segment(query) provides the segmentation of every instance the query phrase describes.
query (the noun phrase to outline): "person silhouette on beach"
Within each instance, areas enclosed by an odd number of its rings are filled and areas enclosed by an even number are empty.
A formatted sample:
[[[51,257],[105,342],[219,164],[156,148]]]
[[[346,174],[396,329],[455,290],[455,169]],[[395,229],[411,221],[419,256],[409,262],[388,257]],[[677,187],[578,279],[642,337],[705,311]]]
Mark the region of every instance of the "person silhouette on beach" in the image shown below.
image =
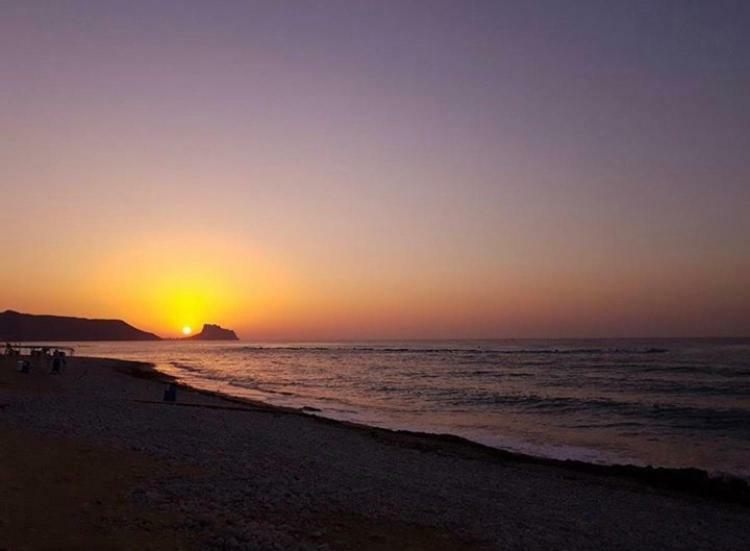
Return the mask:
[[[66,365],[65,354],[63,351],[56,350],[53,355],[52,366],[52,374],[60,374]]]

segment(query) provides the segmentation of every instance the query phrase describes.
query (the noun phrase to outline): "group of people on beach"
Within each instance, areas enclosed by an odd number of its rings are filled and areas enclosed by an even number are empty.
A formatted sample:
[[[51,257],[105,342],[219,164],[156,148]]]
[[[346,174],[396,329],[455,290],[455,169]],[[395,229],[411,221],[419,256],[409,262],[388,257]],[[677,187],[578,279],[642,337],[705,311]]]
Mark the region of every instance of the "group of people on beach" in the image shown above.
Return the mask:
[[[21,359],[21,351],[10,343],[6,343],[4,352],[4,356],[9,357],[18,357],[18,370],[25,373],[30,371],[32,364],[31,360],[38,359],[41,364],[51,366],[51,374],[61,374],[67,365],[66,354],[64,350],[48,348],[48,347],[31,348],[29,356],[29,359]]]

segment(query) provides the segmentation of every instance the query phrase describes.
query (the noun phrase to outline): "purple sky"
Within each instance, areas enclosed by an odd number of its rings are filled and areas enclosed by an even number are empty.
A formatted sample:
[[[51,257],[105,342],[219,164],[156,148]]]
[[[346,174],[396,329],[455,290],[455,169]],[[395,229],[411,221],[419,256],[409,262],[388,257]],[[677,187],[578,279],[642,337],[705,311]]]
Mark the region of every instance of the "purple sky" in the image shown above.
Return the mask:
[[[182,323],[223,322],[259,338],[750,335],[750,2],[279,2],[16,2],[0,5],[0,245],[5,259],[0,277],[0,306],[29,311],[118,316],[165,334],[178,331]]]

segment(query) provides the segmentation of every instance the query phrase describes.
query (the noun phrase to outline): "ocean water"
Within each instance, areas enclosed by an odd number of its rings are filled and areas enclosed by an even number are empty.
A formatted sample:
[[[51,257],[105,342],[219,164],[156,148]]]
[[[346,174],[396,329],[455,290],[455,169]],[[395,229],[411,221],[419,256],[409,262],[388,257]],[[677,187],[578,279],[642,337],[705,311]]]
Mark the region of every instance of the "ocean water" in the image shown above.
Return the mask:
[[[750,339],[696,340],[535,340],[403,342],[280,343],[220,342],[76,343],[76,354],[150,361],[159,369],[193,386],[285,406],[304,407],[312,414],[391,428],[459,435],[493,447],[547,457],[577,459],[591,462],[701,468],[715,474],[730,474],[750,479]]]

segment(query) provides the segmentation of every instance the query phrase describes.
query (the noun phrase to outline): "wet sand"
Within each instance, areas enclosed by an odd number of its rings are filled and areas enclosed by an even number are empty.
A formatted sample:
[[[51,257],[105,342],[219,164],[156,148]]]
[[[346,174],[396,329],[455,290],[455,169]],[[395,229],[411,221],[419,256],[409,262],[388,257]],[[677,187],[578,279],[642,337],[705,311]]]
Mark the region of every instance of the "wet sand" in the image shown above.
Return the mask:
[[[297,412],[180,388],[176,405],[161,402],[165,379],[146,364],[82,358],[71,359],[64,374],[55,377],[39,367],[28,374],[17,373],[13,362],[0,357],[0,549],[634,549],[742,549],[750,539],[750,509],[745,486],[709,480],[702,473],[602,467],[546,461],[490,450],[456,438],[396,432],[325,420]]]

